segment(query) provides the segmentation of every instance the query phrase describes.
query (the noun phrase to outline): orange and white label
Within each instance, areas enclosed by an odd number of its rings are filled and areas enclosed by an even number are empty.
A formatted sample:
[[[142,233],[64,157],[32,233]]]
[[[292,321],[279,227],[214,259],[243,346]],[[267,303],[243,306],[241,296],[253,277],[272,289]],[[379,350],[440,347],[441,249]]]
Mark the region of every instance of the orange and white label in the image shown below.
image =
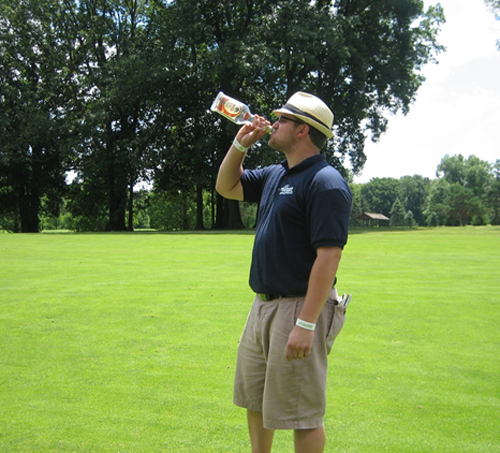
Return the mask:
[[[220,113],[228,117],[233,118],[237,117],[241,113],[242,105],[236,101],[224,99],[223,97],[217,108]]]

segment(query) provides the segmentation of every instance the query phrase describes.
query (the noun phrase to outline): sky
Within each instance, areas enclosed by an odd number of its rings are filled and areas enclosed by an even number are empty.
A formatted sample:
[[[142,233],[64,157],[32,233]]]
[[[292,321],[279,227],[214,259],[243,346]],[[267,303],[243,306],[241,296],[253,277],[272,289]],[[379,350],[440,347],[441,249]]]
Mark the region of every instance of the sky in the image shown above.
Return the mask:
[[[438,64],[429,64],[422,69],[426,80],[418,91],[416,99],[406,116],[399,114],[389,116],[388,130],[376,144],[368,138],[365,145],[367,161],[360,176],[355,177],[354,182],[365,183],[376,177],[399,177],[416,174],[434,179],[438,165],[446,154],[451,156],[461,154],[465,157],[472,155],[491,163],[500,158],[500,52],[495,44],[500,38],[500,22],[486,7],[483,0],[440,0],[447,22],[441,26],[437,41],[447,48],[437,56]],[[425,8],[437,4],[438,0],[424,0]]]

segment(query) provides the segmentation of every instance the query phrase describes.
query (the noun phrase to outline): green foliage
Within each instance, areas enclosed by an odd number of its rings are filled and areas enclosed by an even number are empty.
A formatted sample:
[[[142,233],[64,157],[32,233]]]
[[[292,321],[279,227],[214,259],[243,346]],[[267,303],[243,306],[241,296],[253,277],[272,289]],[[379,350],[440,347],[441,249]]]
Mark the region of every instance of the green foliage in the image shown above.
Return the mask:
[[[489,184],[487,188],[485,204],[489,211],[489,219],[491,224],[496,225],[500,225],[500,160],[497,160],[493,167],[493,177],[489,180]]]
[[[406,213],[404,207],[398,197],[392,206],[390,213],[390,226],[402,226],[406,224]]]
[[[393,178],[374,178],[369,182],[363,185],[361,192],[367,203],[370,207],[372,212],[381,213],[388,217],[390,216],[391,209],[399,194],[399,183],[397,179]]]
[[[500,208],[499,160],[494,165],[471,155],[467,159],[460,155],[450,157],[446,154],[437,169],[437,179],[432,181],[418,175],[402,177],[398,180],[394,178],[374,178],[365,184],[351,186],[353,190],[353,210],[351,216],[351,225],[357,225],[355,218],[363,212],[381,213],[389,217],[393,217],[392,209],[398,208],[399,216],[393,220],[393,224],[405,224],[404,217],[410,210],[415,225],[438,224],[453,226],[473,224],[475,225],[498,224]]]
[[[424,213],[426,206],[427,198],[430,190],[431,182],[429,178],[425,178],[419,175],[415,175],[411,176],[404,176],[399,179],[400,187],[400,196],[406,211],[412,211],[416,223],[422,225],[426,224]]]
[[[434,211],[432,211],[427,218],[427,225],[430,227],[435,227],[439,226],[439,218],[438,214]]]
[[[242,202],[240,206],[242,221],[245,228],[254,228],[256,224],[258,209],[258,205],[255,203],[248,203]]]
[[[66,63],[66,47],[60,43],[62,31],[55,25],[59,2],[55,1],[39,2],[31,0],[12,1],[6,0],[0,4],[0,112],[0,135],[2,139],[0,146],[0,215],[13,218],[14,231],[29,232],[38,232],[40,211],[43,198],[58,205],[65,188],[64,173],[68,151],[71,142],[68,138],[71,125],[68,116],[73,81],[68,74]]]
[[[141,229],[150,228],[150,220],[148,212],[148,209],[150,206],[149,192],[146,190],[140,190],[134,193],[133,204],[133,227]]]
[[[149,227],[160,230],[172,231],[189,230],[199,229],[197,219],[197,204],[191,192],[180,191],[176,194],[169,193],[161,191],[153,191],[147,195],[145,202],[144,215],[147,215],[149,220]],[[203,212],[203,224],[211,227],[212,217],[212,213],[210,209],[210,193],[206,192],[201,195],[204,197],[203,205],[205,208]]]
[[[365,212],[377,212],[381,206],[386,206],[392,203],[389,215],[393,226],[407,225],[411,227],[418,225],[436,226],[440,224],[451,226],[471,224],[475,225],[498,224],[500,215],[500,165],[498,160],[493,166],[481,161],[479,167],[491,169],[488,176],[481,178],[483,185],[473,190],[470,185],[464,186],[457,182],[450,184],[445,176],[433,181],[417,175],[403,177],[398,180],[394,178],[375,178],[366,184],[350,184],[353,198],[350,223],[352,227],[364,225],[356,218]],[[135,192],[133,198],[133,228],[156,228],[170,230],[181,230],[185,224],[188,229],[200,229],[197,194],[180,179],[169,190],[159,186],[153,193],[142,190]],[[100,197],[93,198],[92,194],[100,193],[96,190],[87,190],[88,183],[80,183],[77,178],[70,187],[72,193],[69,202],[63,203],[60,216],[50,213],[58,210],[59,206],[46,206],[44,201],[42,208],[43,216],[41,220],[43,229],[71,229],[79,231],[95,231],[106,226],[106,215],[103,191]],[[202,226],[217,227],[215,220],[215,205],[217,201],[212,191],[202,191]],[[255,224],[258,205],[240,202],[241,228],[253,228]],[[6,215],[0,219],[0,226],[11,231],[15,230],[15,216]],[[184,188],[175,193],[171,192],[175,186]],[[150,224],[150,215],[154,220]]]
[[[412,228],[418,225],[415,220],[413,214],[414,213],[410,210],[405,214],[404,218],[404,222],[405,224],[408,228]]]
[[[103,192],[107,215],[106,230],[126,230],[125,216],[129,188],[134,186],[140,177],[144,177],[153,164],[151,155],[154,144],[148,134],[154,115],[154,107],[149,101],[156,96],[158,68],[157,50],[148,34],[147,2],[124,3],[116,0],[93,0],[89,2],[77,2],[73,4],[74,13],[79,20],[77,33],[84,36],[81,57],[85,68],[79,88],[79,95],[83,100],[81,106],[84,124],[79,130],[81,143],[76,164],[81,181],[90,183],[89,187],[99,187]]]
[[[88,179],[82,182],[76,179],[70,185],[69,199],[67,207],[73,218],[73,229],[76,231],[104,231],[107,225],[108,219],[106,208],[106,201],[105,190],[99,181]]]
[[[350,226],[361,226],[361,223],[356,218],[365,212],[371,212],[369,205],[366,200],[362,193],[363,184],[350,184],[352,195],[352,205],[350,221]]]
[[[54,213],[54,210],[46,210],[45,199],[42,202],[42,214],[40,218],[40,228],[42,231],[47,230],[76,230],[73,217],[71,213],[67,209],[67,202],[63,202],[61,206],[57,206],[57,209]]]
[[[185,0],[124,2],[120,0],[61,1],[3,0],[0,9],[0,95],[2,144],[0,148],[1,215],[11,217],[10,225],[20,225],[21,231],[37,231],[41,205],[61,205],[61,197],[69,199],[68,208],[78,224],[111,230],[132,229],[125,221],[130,189],[144,179],[172,195],[190,188],[196,195],[196,228],[204,228],[203,191],[213,192],[216,171],[236,129],[233,125],[214,116],[207,107],[220,89],[251,104],[252,110],[266,115],[297,90],[311,90],[332,106],[336,116],[336,142],[324,150],[330,162],[340,168],[348,158],[354,173],[361,171],[366,158],[363,151],[366,130],[376,139],[386,130],[388,112],[407,111],[422,82],[421,68],[442,50],[435,37],[444,20],[440,6],[424,11],[421,1],[379,2],[368,7],[362,2],[289,0],[252,2],[237,0],[225,2]],[[210,222],[220,226],[241,225],[235,203],[216,203],[216,218]],[[264,145],[247,162],[257,166],[276,161],[278,156]],[[73,169],[82,188],[65,193],[64,173]],[[91,213],[82,195],[98,201],[96,215]]]
[[[450,156],[446,155],[441,161],[437,173],[439,179],[433,183],[428,200],[426,211],[429,216],[433,211],[438,214],[442,224],[449,225],[465,225],[470,223],[479,224],[484,224],[493,219],[498,208],[498,198],[494,197],[495,190],[491,191],[495,187],[493,166],[489,163],[481,160],[472,155],[465,159],[462,155]],[[487,194],[494,195],[491,199]]]
[[[459,222],[463,227],[470,221],[473,214],[479,210],[480,206],[471,189],[463,186],[458,183],[453,183],[448,188],[447,199],[447,204],[450,208],[450,212],[449,214],[452,222]]]
[[[152,193],[150,197],[150,207],[149,211],[150,225],[153,229],[174,231],[179,230],[189,230],[194,229],[195,223],[195,206],[193,198],[188,194],[181,192],[175,195],[168,194],[160,192],[161,193]]]
[[[451,156],[445,155],[438,166],[436,175],[451,184],[458,184],[464,187],[470,188],[475,196],[484,196],[485,188],[491,176],[491,164],[472,155],[467,158],[461,155]]]

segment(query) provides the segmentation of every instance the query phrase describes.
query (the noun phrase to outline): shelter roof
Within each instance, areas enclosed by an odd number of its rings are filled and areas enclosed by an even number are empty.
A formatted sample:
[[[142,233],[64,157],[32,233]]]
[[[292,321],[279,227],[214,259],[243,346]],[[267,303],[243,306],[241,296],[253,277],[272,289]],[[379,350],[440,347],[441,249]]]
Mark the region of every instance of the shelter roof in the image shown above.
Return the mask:
[[[357,217],[357,219],[364,220],[390,220],[389,218],[382,214],[378,213],[372,213],[364,212],[364,213]]]

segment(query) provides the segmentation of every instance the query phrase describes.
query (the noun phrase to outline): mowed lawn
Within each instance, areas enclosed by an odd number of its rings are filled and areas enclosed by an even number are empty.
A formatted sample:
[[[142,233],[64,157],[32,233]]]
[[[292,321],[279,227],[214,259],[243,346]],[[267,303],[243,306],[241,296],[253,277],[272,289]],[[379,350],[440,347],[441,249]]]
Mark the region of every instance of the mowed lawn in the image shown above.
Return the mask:
[[[117,234],[46,233],[35,235],[0,234],[0,452],[91,452],[102,453],[193,452],[250,452],[244,410],[232,406],[232,385],[237,344],[254,295],[247,284],[253,233],[139,233]],[[500,227],[467,227],[411,230],[353,230],[341,262],[338,291],[354,294],[345,323],[331,354],[328,387],[327,452],[388,453],[411,452],[500,452]],[[293,451],[290,432],[278,432],[273,452],[289,453]]]

